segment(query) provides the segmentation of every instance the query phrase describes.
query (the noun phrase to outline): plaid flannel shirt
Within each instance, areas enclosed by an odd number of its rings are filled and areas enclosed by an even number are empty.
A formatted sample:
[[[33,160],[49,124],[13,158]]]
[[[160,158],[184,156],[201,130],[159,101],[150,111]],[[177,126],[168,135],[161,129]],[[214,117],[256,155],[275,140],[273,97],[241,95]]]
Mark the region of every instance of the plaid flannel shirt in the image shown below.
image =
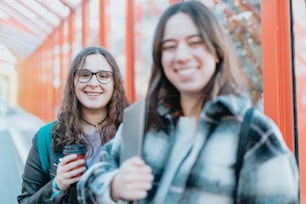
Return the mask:
[[[299,203],[298,193],[299,189],[299,181],[298,170],[295,158],[287,147],[278,128],[272,120],[259,111],[255,111],[251,124],[248,137],[249,141],[244,158],[243,166],[241,167],[237,185],[235,174],[235,166],[237,159],[237,150],[240,130],[244,113],[249,106],[246,100],[230,95],[221,96],[206,104],[201,113],[196,135],[193,141],[188,144],[177,144],[172,142],[176,136],[176,126],[169,127],[172,131],[168,134],[163,131],[151,130],[145,134],[143,159],[152,167],[154,178],[153,186],[144,200],[139,201],[139,203],[169,204],[173,203],[192,204],[202,203],[211,204],[232,204],[237,197],[237,203],[247,204],[295,204]],[[110,199],[110,182],[118,170],[120,155],[120,146],[122,134],[122,127],[120,127],[114,139],[104,146],[101,155],[101,162],[90,168],[78,183],[78,189],[79,199],[84,203],[116,203]],[[160,113],[166,117],[172,116],[162,107]],[[123,200],[117,203],[128,203]]]

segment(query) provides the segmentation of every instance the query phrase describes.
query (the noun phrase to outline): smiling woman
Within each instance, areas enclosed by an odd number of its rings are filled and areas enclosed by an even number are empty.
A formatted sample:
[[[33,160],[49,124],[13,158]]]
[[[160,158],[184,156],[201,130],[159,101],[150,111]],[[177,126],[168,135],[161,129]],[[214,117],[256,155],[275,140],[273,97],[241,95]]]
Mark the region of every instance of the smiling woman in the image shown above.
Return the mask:
[[[92,112],[101,116],[97,119],[91,123],[95,123],[102,121],[107,115],[107,105],[111,98],[113,94],[114,90],[114,83],[112,75],[113,69],[104,56],[99,54],[92,54],[87,56],[85,60],[84,65],[77,70],[76,73],[74,83],[75,81],[75,92],[78,99],[83,106],[83,113],[82,118],[90,122],[90,120],[87,115],[91,116]],[[109,76],[108,78],[103,76]],[[107,74],[102,74],[106,72]]]
[[[286,145],[278,128],[272,120],[261,112],[250,106],[250,99],[246,92],[244,77],[234,46],[225,30],[208,7],[198,1],[185,1],[172,5],[163,12],[156,27],[153,41],[151,74],[148,91],[146,97],[147,111],[147,123],[144,131],[142,157],[132,157],[119,164],[120,159],[124,156],[120,150],[125,145],[124,140],[125,135],[124,128],[119,128],[114,139],[108,143],[102,148],[101,161],[98,165],[92,166],[79,181],[77,187],[82,203],[119,203],[127,201],[138,201],[142,204],[150,203],[163,204],[189,203],[196,204],[243,204],[247,203],[260,204],[298,204],[299,183],[298,168],[294,157]],[[246,114],[251,112],[246,110],[253,110],[253,115]]]
[[[56,121],[41,128],[51,127],[49,134],[52,134],[51,148],[47,142],[44,146],[40,146],[41,137],[47,138],[48,134],[39,135],[35,135],[31,149],[24,170],[22,188],[22,193],[18,197],[18,202],[23,204],[28,203],[78,203],[76,191],[76,182],[80,179],[80,175],[89,167],[98,161],[100,147],[113,138],[122,119],[123,115],[123,109],[127,107],[128,103],[118,65],[113,57],[108,51],[101,47],[88,47],[79,52],[72,62],[65,88],[64,96],[60,110]],[[86,146],[87,151],[85,159],[80,159],[76,160],[76,155],[64,155],[63,151],[66,145],[74,145],[76,144],[82,144]],[[47,158],[50,165],[49,169],[45,170],[43,166],[44,161],[42,159],[40,149],[46,150],[51,149]]]
[[[218,58],[214,50],[209,50],[204,41],[198,28],[189,15],[182,13],[180,13],[170,18],[165,29],[162,46],[162,54],[161,61],[165,75],[172,84],[177,88],[180,93],[182,107],[188,100],[189,105],[193,100],[195,104],[199,101],[203,100],[203,90],[215,73],[216,71],[216,65]],[[192,107],[192,109],[184,110],[186,116],[197,114],[201,111],[201,108]],[[181,24],[185,25],[185,29],[180,32],[175,31]]]

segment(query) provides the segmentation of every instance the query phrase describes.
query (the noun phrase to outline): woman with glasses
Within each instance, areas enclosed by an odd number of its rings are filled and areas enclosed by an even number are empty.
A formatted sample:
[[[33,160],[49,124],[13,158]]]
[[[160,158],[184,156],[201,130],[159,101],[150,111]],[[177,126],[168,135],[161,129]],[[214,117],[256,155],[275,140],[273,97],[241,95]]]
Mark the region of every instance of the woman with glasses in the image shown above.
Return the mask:
[[[89,47],[82,50],[73,60],[69,71],[64,93],[62,104],[56,121],[46,125],[51,127],[50,134],[52,135],[51,144],[46,144],[45,147],[41,147],[40,138],[37,133],[33,139],[33,143],[26,162],[24,172],[22,178],[22,193],[18,197],[19,204],[48,203],[77,203],[76,184],[86,169],[96,163],[99,159],[100,147],[114,137],[118,127],[122,120],[124,108],[128,106],[128,101],[125,93],[122,79],[119,68],[114,58],[108,51],[101,47]],[[80,159],[76,160],[76,154],[64,156],[62,151],[66,145],[73,145],[76,144],[84,144],[87,150],[85,159]],[[40,149],[51,149],[47,159],[49,164],[49,169],[44,170]],[[39,136],[40,137],[47,137],[47,133]]]

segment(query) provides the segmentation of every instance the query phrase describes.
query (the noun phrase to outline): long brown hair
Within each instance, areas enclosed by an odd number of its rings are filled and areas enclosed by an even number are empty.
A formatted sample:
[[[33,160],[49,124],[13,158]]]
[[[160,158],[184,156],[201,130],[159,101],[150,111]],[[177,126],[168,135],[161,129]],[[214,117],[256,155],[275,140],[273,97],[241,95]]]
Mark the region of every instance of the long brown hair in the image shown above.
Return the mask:
[[[75,93],[74,80],[76,70],[83,66],[88,55],[99,54],[105,57],[105,58],[112,68],[114,73],[114,91],[111,99],[107,106],[107,118],[100,130],[102,145],[113,138],[122,120],[124,108],[128,106],[128,100],[124,89],[123,82],[119,67],[114,58],[107,50],[101,47],[88,47],[81,50],[73,60],[68,74],[68,78],[65,87],[63,99],[57,119],[57,121],[52,131],[54,146],[54,151],[61,151],[66,144],[74,144],[85,143],[81,136],[82,132],[81,117],[82,116],[81,105]]]
[[[181,112],[180,97],[179,92],[167,78],[164,73],[161,61],[162,53],[162,48],[161,48],[165,27],[166,24],[170,17],[180,12],[189,15],[199,30],[201,36],[208,51],[213,54],[218,61],[216,65],[216,71],[206,86],[203,93],[203,106],[207,101],[212,99],[221,94],[234,94],[238,95],[244,91],[246,86],[242,76],[245,75],[241,67],[235,50],[230,40],[226,34],[224,29],[220,24],[214,15],[203,3],[196,1],[188,1],[174,4],[167,9],[162,15],[157,25],[154,36],[152,55],[153,59],[151,76],[147,94],[147,99],[149,102],[148,109],[148,129],[155,123],[154,127],[166,129],[165,123],[157,113],[157,106],[161,104],[170,109],[171,112]]]

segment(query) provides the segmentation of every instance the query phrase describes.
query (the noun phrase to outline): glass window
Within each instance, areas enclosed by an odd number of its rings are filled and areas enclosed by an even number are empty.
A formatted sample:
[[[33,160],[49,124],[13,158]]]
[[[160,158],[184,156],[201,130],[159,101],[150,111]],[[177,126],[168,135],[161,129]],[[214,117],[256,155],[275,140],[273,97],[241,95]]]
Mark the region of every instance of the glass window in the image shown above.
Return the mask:
[[[137,0],[134,5],[134,9],[135,17],[134,15],[135,25],[135,40],[135,84],[136,98],[144,96],[147,90],[148,83],[148,79],[150,74],[151,66],[151,60],[152,62],[151,56],[153,36],[156,25],[160,15],[169,5],[169,0],[162,0],[158,1],[150,0]]]
[[[89,35],[88,37],[89,41],[89,45],[97,45],[98,43],[99,22],[99,0],[91,0],[89,6],[89,13],[88,11],[89,17]]]
[[[251,88],[250,93],[252,97],[253,101],[261,110],[263,109],[262,98],[263,89],[262,86],[262,66],[261,62],[262,57],[261,46],[261,31],[260,8],[260,0],[248,0],[250,1],[238,0],[234,1],[230,0],[202,0],[201,2],[208,6],[212,9],[219,20],[224,26],[231,37],[238,52],[242,66],[247,73],[250,79],[249,81]]]

